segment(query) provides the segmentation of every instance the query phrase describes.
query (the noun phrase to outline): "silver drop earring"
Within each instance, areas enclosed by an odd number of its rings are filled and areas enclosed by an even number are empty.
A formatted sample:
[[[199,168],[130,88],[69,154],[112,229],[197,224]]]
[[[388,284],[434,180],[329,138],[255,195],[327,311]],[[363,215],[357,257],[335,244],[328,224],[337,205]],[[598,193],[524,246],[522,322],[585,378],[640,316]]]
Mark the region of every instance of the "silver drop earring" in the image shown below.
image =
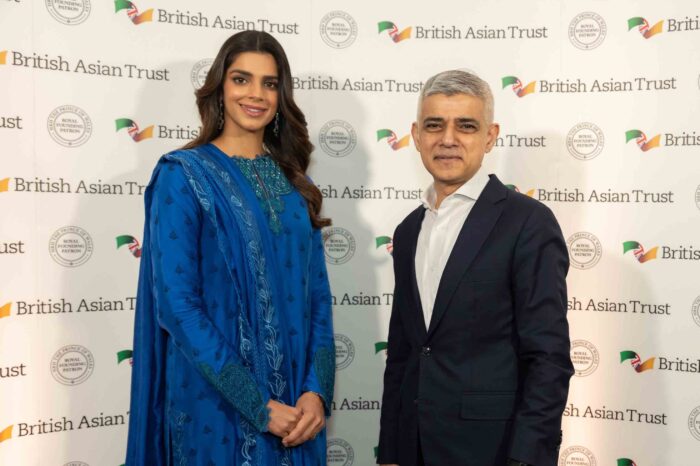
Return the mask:
[[[218,126],[218,130],[222,130],[224,126],[224,116],[223,103],[223,99],[219,99],[219,109]]]
[[[279,113],[278,111],[275,115],[273,131],[273,134],[276,136],[274,137],[279,137]]]

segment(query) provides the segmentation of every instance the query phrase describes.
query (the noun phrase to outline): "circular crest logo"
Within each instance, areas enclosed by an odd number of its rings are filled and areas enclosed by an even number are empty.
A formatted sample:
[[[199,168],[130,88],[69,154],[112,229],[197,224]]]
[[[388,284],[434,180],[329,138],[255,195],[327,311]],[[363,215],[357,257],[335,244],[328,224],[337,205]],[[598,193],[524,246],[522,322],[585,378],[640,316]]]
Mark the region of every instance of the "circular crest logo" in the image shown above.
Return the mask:
[[[569,39],[574,46],[583,50],[590,50],[596,48],[604,41],[607,31],[607,27],[603,18],[598,14],[591,12],[585,12],[578,15],[570,22],[568,31]]]
[[[204,84],[207,75],[213,63],[213,59],[209,58],[197,61],[192,68],[190,75],[191,82],[195,89],[201,88]]]
[[[320,24],[320,34],[324,42],[329,46],[336,49],[345,48],[351,45],[356,39],[358,31],[357,24],[351,16],[342,11],[332,11],[323,17]]]
[[[49,133],[54,140],[61,145],[67,147],[76,147],[85,143],[91,137],[93,126],[90,118],[85,111],[75,106],[69,105],[65,105],[57,108],[52,111],[48,118],[48,129]]]
[[[89,17],[91,10],[90,0],[44,0],[48,11],[53,18],[59,22],[66,25],[76,25],[82,23]]]
[[[694,320],[697,325],[700,326],[700,296],[699,296],[694,300],[691,311]]]
[[[343,157],[349,154],[355,148],[357,141],[357,137],[354,129],[350,124],[342,120],[332,120],[325,124],[321,129],[319,133],[319,143],[322,149],[329,155],[335,157]]]
[[[600,242],[597,237],[590,233],[586,232],[578,232],[568,238],[567,243],[571,265],[576,268],[583,270],[590,269],[598,263],[602,255],[602,247]]]
[[[692,435],[696,440],[700,441],[700,405],[691,411],[688,420],[688,427]]]
[[[57,230],[51,237],[49,243],[49,252],[52,258],[59,264],[66,267],[76,267],[81,265],[89,260],[93,252],[93,242],[91,236],[82,228],[75,226],[66,226]]]
[[[600,358],[597,348],[592,344],[585,340],[576,340],[571,342],[570,356],[575,369],[575,375],[579,377],[584,377],[592,374],[597,368],[599,364]]]
[[[338,227],[330,227],[323,230],[323,238],[326,261],[331,264],[338,265],[343,264],[349,261],[355,253],[356,243],[352,234],[346,229]]]
[[[347,368],[352,362],[355,356],[355,347],[352,341],[347,336],[340,334],[334,334],[336,361],[336,370],[341,370]]]
[[[67,345],[58,350],[54,355],[51,361],[51,372],[55,380],[62,384],[70,386],[80,384],[89,378],[94,369],[94,359],[92,353],[86,348],[80,345]]]
[[[561,452],[559,459],[558,466],[597,466],[597,460],[590,450],[582,446],[572,446]]]
[[[343,439],[335,438],[327,440],[327,466],[351,466],[354,462],[354,451],[351,445]]]
[[[591,123],[586,122],[575,125],[567,135],[567,147],[570,154],[574,157],[580,160],[589,160],[596,157],[602,152],[604,145],[604,136],[599,127]]]

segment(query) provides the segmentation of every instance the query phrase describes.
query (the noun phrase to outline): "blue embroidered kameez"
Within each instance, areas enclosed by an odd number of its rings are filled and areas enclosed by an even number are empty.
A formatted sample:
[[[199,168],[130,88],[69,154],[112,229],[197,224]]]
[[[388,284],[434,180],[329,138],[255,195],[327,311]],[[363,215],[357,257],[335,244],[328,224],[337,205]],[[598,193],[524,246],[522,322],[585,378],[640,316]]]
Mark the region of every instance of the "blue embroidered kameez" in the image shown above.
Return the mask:
[[[269,154],[250,159],[227,156],[211,143],[197,148],[172,152],[159,160],[145,194],[146,223],[137,302],[127,466],[191,465],[242,466],[326,466],[326,437],[324,429],[315,439],[293,448],[284,448],[279,438],[265,431],[269,420],[266,405],[270,398],[292,406],[305,390],[321,395],[328,416],[332,399],[335,365],[330,294],[320,231],[311,227],[305,200],[290,184]]]

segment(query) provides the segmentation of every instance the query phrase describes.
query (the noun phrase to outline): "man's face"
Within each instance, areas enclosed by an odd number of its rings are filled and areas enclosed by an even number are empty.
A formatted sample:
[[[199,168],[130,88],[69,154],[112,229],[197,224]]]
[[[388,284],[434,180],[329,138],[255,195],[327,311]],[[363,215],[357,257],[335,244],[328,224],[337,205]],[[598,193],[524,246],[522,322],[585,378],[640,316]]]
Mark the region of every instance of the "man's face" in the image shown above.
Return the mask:
[[[485,153],[489,152],[495,143],[499,132],[499,125],[486,122],[484,110],[484,102],[478,98],[467,94],[456,94],[449,96],[442,94],[435,94],[425,98],[422,103],[420,114],[417,122],[413,123],[412,134],[416,148],[419,152],[423,163],[427,170],[433,177],[437,189],[450,186],[459,187],[471,178],[481,166]]]

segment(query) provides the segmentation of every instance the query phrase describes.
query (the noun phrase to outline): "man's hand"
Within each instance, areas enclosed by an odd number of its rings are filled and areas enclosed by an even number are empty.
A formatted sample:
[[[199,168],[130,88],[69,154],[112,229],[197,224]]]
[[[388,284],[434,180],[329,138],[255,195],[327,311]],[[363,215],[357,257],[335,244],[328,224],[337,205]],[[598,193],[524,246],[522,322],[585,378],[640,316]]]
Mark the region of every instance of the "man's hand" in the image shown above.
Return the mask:
[[[297,407],[291,407],[273,400],[269,400],[267,407],[270,411],[269,413],[270,419],[268,426],[268,431],[277,436],[283,438],[293,431],[302,417],[302,411]]]
[[[289,434],[283,438],[283,445],[287,447],[292,447],[297,446],[315,437],[325,426],[325,421],[323,404],[320,397],[316,394],[311,392],[305,392],[300,397],[297,402],[296,406],[302,414],[301,418],[294,429]]]

